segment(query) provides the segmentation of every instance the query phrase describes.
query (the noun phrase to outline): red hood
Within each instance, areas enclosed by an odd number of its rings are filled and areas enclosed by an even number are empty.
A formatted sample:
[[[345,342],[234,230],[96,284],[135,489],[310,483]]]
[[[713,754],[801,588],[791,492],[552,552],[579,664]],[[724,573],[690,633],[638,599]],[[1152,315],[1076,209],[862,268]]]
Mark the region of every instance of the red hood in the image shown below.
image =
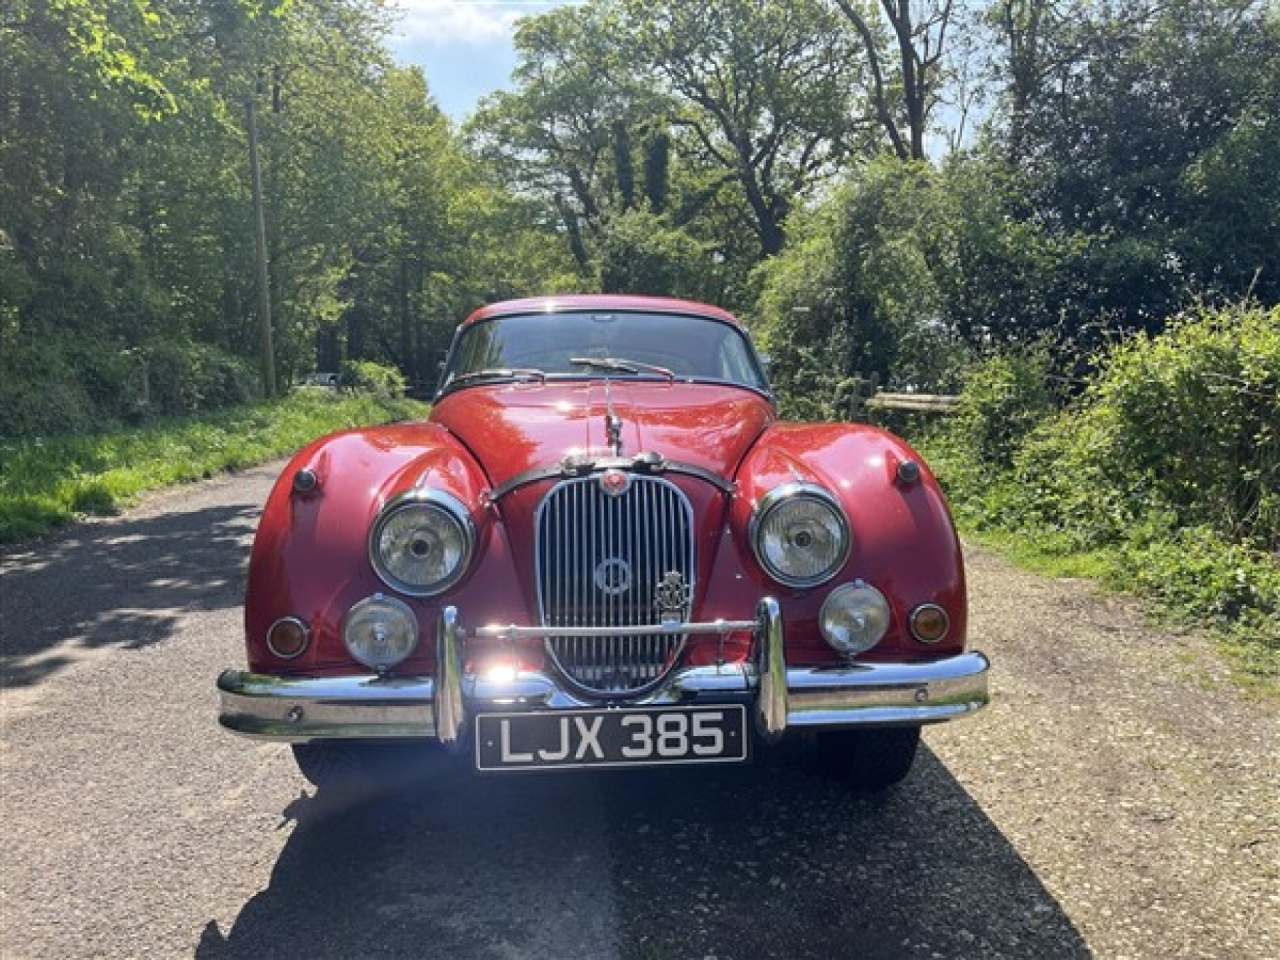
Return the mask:
[[[436,404],[430,419],[446,427],[473,452],[494,486],[525,470],[558,464],[567,454],[611,455],[606,432],[606,416],[609,410],[604,381],[566,383],[526,383],[468,388],[451,394]],[[641,452],[657,452],[669,460],[694,464],[730,479],[744,455],[775,415],[771,404],[765,398],[741,388],[700,384],[614,381],[608,387],[613,412],[622,420],[622,454],[629,457]]]

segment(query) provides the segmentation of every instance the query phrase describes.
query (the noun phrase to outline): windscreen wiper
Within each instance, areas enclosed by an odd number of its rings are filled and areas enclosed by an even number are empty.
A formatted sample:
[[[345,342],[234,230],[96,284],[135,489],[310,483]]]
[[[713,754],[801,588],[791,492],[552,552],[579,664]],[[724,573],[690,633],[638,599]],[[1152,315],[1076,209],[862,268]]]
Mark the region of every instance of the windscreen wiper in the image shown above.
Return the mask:
[[[533,380],[539,381],[545,384],[547,374],[543,371],[535,368],[487,368],[471,372],[451,377],[446,386],[450,386],[469,381],[483,379],[500,379]]]
[[[583,366],[601,370],[631,374],[647,372],[661,376],[672,382],[676,379],[675,373],[670,369],[660,366],[630,359],[610,358],[572,357],[569,362],[576,366]]]

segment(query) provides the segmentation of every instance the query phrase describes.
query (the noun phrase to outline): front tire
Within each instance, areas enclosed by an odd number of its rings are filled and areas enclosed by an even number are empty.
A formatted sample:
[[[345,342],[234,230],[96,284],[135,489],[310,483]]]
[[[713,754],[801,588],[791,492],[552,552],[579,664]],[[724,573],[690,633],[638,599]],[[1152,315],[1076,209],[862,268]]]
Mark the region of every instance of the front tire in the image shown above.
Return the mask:
[[[920,740],[920,726],[822,732],[818,734],[819,763],[823,771],[860,790],[876,791],[886,789],[902,781],[911,770]]]

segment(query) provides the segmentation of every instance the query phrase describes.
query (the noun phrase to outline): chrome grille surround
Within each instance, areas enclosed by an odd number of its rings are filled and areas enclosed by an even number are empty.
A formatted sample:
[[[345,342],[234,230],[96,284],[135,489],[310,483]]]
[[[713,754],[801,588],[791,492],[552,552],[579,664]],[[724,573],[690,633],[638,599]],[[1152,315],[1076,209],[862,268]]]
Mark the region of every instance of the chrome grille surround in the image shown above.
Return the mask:
[[[693,510],[685,494],[672,482],[652,476],[634,475],[624,492],[606,489],[599,474],[561,481],[541,501],[536,513],[536,553],[539,614],[543,627],[634,627],[689,620],[695,583]],[[656,687],[674,667],[687,636],[680,632],[617,636],[606,633],[602,636],[549,636],[545,641],[546,652],[562,674],[585,693],[608,698],[636,697]],[[659,586],[671,582],[671,574],[678,574],[687,588],[681,609],[659,610]]]

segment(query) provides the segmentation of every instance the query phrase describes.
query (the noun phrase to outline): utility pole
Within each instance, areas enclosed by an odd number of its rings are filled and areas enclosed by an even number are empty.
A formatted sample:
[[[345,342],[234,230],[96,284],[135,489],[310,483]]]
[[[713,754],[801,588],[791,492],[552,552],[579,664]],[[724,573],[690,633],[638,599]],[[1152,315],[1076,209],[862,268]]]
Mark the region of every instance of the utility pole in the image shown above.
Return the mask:
[[[252,92],[246,99],[248,138],[254,221],[256,282],[258,293],[258,308],[260,324],[260,359],[264,391],[267,397],[274,397],[277,392],[275,370],[270,288],[262,181],[259,160],[259,147],[256,115],[255,96]]]

